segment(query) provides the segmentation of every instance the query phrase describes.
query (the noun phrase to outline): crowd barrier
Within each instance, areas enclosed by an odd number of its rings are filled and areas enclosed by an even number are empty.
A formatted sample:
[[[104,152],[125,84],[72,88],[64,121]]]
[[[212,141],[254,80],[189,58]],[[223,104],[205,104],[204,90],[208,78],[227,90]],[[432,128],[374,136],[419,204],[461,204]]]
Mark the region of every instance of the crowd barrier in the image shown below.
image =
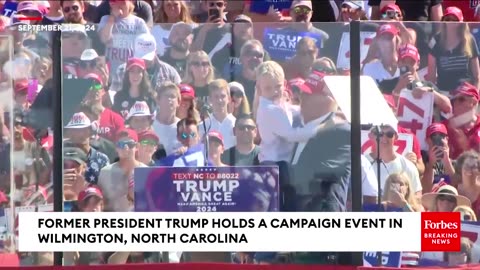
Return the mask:
[[[40,270],[45,269],[72,269],[79,270],[96,269],[109,270],[130,269],[134,267],[138,270],[202,270],[206,269],[215,270],[386,270],[401,269],[399,268],[373,267],[338,266],[314,265],[254,265],[244,264],[240,265],[232,264],[195,263],[194,263],[187,263],[183,264],[145,264],[111,265],[85,266],[57,267],[48,266],[24,267],[30,269],[34,268]],[[447,269],[461,269],[476,270],[480,269],[480,265],[464,265],[450,268]],[[432,268],[422,268],[431,270],[440,269],[446,269],[444,268],[438,268],[434,267]],[[423,269],[421,268],[400,268],[406,270],[411,269]]]

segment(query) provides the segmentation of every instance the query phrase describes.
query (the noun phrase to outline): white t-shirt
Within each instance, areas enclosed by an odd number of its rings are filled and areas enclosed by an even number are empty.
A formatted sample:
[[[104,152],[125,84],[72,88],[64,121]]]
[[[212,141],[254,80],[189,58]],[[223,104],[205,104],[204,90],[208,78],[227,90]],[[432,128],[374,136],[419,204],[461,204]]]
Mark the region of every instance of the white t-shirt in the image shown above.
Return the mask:
[[[381,191],[382,197],[386,180],[390,174],[399,173],[405,173],[410,179],[413,192],[415,193],[419,191],[422,191],[422,187],[418,171],[415,165],[410,161],[403,156],[395,153],[396,157],[393,161],[387,163],[383,162],[380,165],[380,177],[382,189]],[[376,176],[378,177],[377,172],[377,163],[371,155],[364,156],[367,158]]]
[[[235,125],[236,119],[232,114],[228,114],[226,118],[221,122],[216,119],[213,115],[205,120],[207,130],[212,131],[216,131],[222,134],[224,141],[224,149],[228,149],[236,145],[236,138],[233,132],[233,129]],[[198,127],[201,138],[204,136],[204,131],[203,122],[201,122]]]
[[[156,135],[158,136],[160,140],[160,144],[162,144],[165,150],[167,155],[171,154],[181,146],[181,143],[178,141],[177,136],[177,123],[181,120],[177,117],[174,122],[170,125],[166,125],[161,123],[157,120],[155,120],[152,126],[153,129]]]
[[[377,83],[379,83],[385,80],[392,80],[399,77],[400,75],[400,70],[398,67],[394,74],[395,75],[392,75],[386,70],[385,69],[381,62],[377,60],[366,64],[365,65],[363,69],[363,75],[372,77]]]
[[[378,196],[378,179],[375,172],[373,167],[368,158],[363,155],[361,156],[362,176],[362,192],[363,196],[367,196],[376,197]]]
[[[116,71],[121,64],[126,63],[129,58],[133,56],[135,40],[138,35],[145,33],[149,33],[148,27],[143,19],[134,15],[129,16],[115,21],[112,30],[112,39],[106,46],[106,57],[111,64],[110,70]],[[98,31],[104,28],[110,15],[106,15],[102,17],[98,26]]]

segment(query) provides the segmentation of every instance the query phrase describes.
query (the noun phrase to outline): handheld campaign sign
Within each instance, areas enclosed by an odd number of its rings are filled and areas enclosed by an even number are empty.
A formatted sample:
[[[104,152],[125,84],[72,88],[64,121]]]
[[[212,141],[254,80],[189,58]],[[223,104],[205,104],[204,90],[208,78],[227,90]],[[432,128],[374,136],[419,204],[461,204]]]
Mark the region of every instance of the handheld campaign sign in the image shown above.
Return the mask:
[[[400,95],[398,104],[397,115],[400,125],[408,129],[414,134],[416,135],[419,140],[422,150],[427,150],[428,146],[426,142],[426,131],[428,127],[432,122],[433,117],[434,93],[425,93],[419,100],[412,96],[412,91],[407,90],[403,90]]]
[[[11,17],[16,14],[18,3],[16,2],[6,2],[3,7],[1,11],[2,16]]]
[[[188,149],[183,155],[177,154],[173,154],[166,157],[156,162],[156,166],[163,166],[184,167],[189,167],[205,166],[205,159],[203,151],[204,151],[204,144],[199,144]]]
[[[337,69],[350,69],[350,32],[344,32],[341,39],[337,60]],[[360,31],[360,38],[361,42],[360,44],[361,62],[366,58],[369,48],[370,44],[372,43],[373,39],[377,34],[374,32],[366,32]]]
[[[135,170],[134,176],[135,186],[135,211],[140,212],[268,212],[278,211],[279,207],[279,171],[277,166],[257,166],[255,167],[167,167],[139,168]]]
[[[360,76],[361,98],[361,124],[368,125],[370,124],[375,125],[390,125],[396,128],[398,121],[393,112],[388,105],[373,79],[368,76]],[[350,76],[325,76],[324,79],[326,86],[332,94],[340,108],[349,122],[351,121],[351,107],[350,84]]]
[[[308,32],[299,32],[294,30],[288,29],[282,29],[266,28],[264,31],[263,45],[265,49],[269,54],[272,60],[281,61],[285,61],[289,59],[295,55],[297,43],[304,37],[309,37],[315,40],[317,45],[319,49],[323,47],[322,39],[320,35]]]
[[[281,11],[285,9],[289,9],[291,6],[292,0],[253,0],[255,1],[250,1],[250,12],[262,14],[267,14],[270,7],[271,6],[273,6],[273,10],[274,9]]]

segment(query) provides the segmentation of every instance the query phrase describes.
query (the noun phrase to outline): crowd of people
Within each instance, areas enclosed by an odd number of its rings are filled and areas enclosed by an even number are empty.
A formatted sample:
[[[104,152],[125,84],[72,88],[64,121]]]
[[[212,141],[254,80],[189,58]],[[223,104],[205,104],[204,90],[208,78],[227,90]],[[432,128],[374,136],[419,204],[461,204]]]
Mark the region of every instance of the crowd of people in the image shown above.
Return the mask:
[[[480,119],[478,115],[480,76],[478,40],[480,28],[474,23],[479,17],[477,1],[417,0],[322,1],[294,0],[287,1],[169,0],[157,1],[127,0],[103,1],[62,0],[58,1],[0,1],[4,15],[0,17],[0,62],[3,67],[0,78],[0,203],[4,209],[43,205],[53,203],[52,163],[55,80],[51,67],[60,60],[63,68],[64,168],[64,201],[72,202],[70,211],[134,211],[134,168],[163,165],[166,157],[186,154],[191,147],[208,142],[208,161],[213,166],[279,166],[280,211],[351,211],[352,181],[361,181],[364,205],[375,205],[373,211],[420,211],[461,212],[463,221],[476,221],[480,211]],[[356,68],[361,68],[362,80],[373,82],[384,106],[365,108],[377,115],[391,115],[392,122],[363,131],[362,144],[371,146],[362,154],[362,175],[351,175],[351,127],[341,101],[350,91],[340,91],[327,77],[345,79]],[[205,262],[352,264],[350,253],[171,253],[169,262],[200,261]],[[166,261],[160,253],[120,252],[101,253],[83,252],[63,254],[67,265],[79,265]],[[466,237],[459,253],[403,253],[401,266],[415,266],[425,261],[439,265],[455,265],[480,262],[480,252]],[[52,59],[52,33],[22,31],[24,24],[64,24],[61,41],[62,59]],[[360,21],[362,67],[349,67],[349,25],[350,21]],[[26,254],[17,253],[22,264],[52,265],[52,253]],[[4,242],[3,253],[16,253],[13,239]],[[15,2],[16,12],[4,12]],[[40,17],[38,21],[27,21],[24,17]]]

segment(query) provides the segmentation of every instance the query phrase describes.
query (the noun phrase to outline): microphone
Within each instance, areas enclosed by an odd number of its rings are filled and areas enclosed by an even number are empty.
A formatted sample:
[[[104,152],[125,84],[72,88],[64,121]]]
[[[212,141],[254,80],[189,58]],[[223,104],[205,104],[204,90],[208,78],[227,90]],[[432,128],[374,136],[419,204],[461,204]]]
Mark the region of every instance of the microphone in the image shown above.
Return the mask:
[[[210,104],[206,103],[204,103],[201,108],[201,115],[203,116],[207,115],[207,116],[211,114],[212,112],[212,106]]]

